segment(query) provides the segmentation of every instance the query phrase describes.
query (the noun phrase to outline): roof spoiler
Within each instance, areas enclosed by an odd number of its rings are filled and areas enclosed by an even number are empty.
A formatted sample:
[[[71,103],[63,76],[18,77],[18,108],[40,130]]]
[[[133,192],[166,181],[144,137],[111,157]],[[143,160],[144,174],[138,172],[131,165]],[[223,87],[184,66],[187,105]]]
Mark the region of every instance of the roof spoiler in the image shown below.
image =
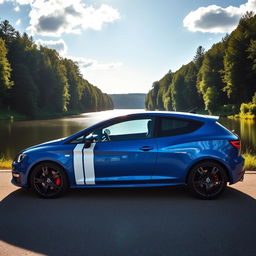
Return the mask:
[[[194,108],[189,110],[188,113],[196,114],[196,110],[199,108],[197,107]]]
[[[218,121],[219,120],[219,116],[212,116],[210,115],[205,117],[213,121],[214,122]]]

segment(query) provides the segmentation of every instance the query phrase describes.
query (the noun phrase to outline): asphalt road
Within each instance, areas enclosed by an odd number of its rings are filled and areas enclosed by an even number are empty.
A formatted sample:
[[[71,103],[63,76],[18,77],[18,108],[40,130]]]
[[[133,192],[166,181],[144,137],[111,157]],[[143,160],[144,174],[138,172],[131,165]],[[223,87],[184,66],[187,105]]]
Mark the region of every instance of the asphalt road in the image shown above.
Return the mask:
[[[0,172],[0,255],[119,255],[172,255],[200,255],[215,256],[226,255],[238,256],[256,255],[256,174],[246,174],[244,182],[228,188],[223,196],[217,200],[209,201],[199,200],[192,197],[184,187],[131,189],[106,189],[74,190],[70,191],[62,198],[50,200],[40,199],[31,192],[17,188],[10,184],[10,172]]]

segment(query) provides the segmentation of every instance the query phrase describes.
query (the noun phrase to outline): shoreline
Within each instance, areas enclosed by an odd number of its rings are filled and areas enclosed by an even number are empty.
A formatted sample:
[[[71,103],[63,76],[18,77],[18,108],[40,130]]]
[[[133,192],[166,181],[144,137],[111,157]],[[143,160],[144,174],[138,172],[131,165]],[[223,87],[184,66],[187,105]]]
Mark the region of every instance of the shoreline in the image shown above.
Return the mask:
[[[246,115],[242,114],[239,114],[235,115],[227,116],[228,119],[237,120],[256,120],[256,115],[250,114],[244,114]]]
[[[0,111],[0,121],[29,121],[33,120],[34,121],[43,120],[47,120],[60,118],[69,116],[78,115],[86,113],[100,112],[103,111],[114,110],[114,108],[112,109],[92,110],[88,110],[88,112],[69,111],[70,112],[60,113],[50,113],[52,114],[46,113],[33,117],[24,115],[16,112],[7,114],[5,113],[1,113]]]

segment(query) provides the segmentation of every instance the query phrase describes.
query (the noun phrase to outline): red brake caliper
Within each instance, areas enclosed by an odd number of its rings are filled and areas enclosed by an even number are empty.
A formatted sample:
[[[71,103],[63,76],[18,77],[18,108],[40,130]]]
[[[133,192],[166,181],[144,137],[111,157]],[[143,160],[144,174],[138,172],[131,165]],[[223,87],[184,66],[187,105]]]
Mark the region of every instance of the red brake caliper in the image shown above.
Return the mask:
[[[218,180],[218,175],[216,174],[213,176],[215,180],[215,184],[217,184],[217,183],[219,179]]]
[[[57,179],[56,177],[55,184],[58,186],[60,186],[61,182],[61,178],[59,176]]]

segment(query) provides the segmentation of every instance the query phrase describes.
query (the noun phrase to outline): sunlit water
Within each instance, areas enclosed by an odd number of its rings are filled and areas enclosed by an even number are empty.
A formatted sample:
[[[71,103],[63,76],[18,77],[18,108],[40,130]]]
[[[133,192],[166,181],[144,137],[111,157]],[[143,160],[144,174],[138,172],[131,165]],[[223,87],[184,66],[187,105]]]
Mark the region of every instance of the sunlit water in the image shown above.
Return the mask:
[[[114,110],[81,114],[79,115],[55,119],[45,120],[17,121],[0,121],[0,157],[3,156],[8,159],[13,158],[20,150],[28,147],[34,145],[54,139],[66,137],[72,134],[88,127],[96,123],[106,119],[120,115],[130,114],[139,110]],[[144,111],[143,109],[138,111]]]
[[[116,116],[144,110],[113,110],[111,111],[106,111],[90,113],[85,113],[80,115],[48,120],[20,121],[4,121],[0,122],[0,156],[4,156],[7,158],[13,158],[20,150],[36,144],[55,139],[69,136],[74,133],[100,121]],[[219,122],[231,130],[235,130],[236,133],[241,136],[243,148],[243,151],[249,150],[256,153],[256,123],[252,120],[230,120],[223,117]]]

